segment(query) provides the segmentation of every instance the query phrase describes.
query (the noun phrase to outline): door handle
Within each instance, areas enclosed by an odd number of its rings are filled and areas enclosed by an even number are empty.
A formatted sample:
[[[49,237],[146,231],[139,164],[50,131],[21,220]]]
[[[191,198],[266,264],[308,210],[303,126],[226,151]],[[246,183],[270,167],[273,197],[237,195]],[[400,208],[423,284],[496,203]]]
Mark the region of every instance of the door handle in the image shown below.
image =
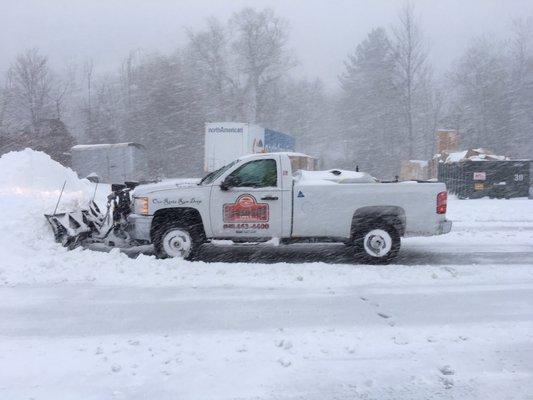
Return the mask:
[[[268,200],[266,201],[273,200],[278,200],[278,197],[276,196],[264,196],[266,197],[262,197],[261,200]]]

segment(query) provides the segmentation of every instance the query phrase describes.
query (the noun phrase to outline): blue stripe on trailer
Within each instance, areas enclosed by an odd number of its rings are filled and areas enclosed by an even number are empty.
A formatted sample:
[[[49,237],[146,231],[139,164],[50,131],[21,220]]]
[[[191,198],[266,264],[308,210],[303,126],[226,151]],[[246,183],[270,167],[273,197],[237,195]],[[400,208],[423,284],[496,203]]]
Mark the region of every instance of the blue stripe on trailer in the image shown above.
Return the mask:
[[[264,147],[267,152],[284,151],[295,151],[295,139],[291,136],[287,134],[269,129],[265,127],[265,135],[264,133],[265,141],[265,145]]]

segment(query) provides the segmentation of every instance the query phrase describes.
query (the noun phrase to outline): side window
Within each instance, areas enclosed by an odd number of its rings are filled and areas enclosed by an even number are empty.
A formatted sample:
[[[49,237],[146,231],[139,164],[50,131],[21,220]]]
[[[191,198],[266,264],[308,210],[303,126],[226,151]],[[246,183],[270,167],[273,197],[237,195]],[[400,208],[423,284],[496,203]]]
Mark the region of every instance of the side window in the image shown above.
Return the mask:
[[[234,179],[236,187],[277,187],[277,168],[276,161],[272,159],[266,159],[264,160],[256,160],[245,164],[233,172],[230,176]]]

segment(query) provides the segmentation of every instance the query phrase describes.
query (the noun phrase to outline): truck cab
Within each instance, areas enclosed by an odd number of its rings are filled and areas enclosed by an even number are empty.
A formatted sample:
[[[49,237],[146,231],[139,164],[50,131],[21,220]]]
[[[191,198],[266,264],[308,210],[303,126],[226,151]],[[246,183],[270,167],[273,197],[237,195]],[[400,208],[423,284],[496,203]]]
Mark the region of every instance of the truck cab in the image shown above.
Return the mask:
[[[245,158],[227,173],[220,176],[211,184],[209,208],[212,236],[218,238],[251,238],[255,239],[276,237],[281,238],[290,236],[290,208],[292,188],[292,176],[290,172],[289,158],[273,153]]]
[[[137,187],[133,193],[134,211],[129,218],[131,237],[153,243],[157,256],[192,258],[202,244],[213,239],[227,239],[239,242],[259,242],[278,237],[284,242],[305,241],[340,241],[368,253],[368,261],[387,261],[398,255],[400,236],[441,234],[448,232],[452,225],[445,219],[445,186],[440,183],[409,184],[393,183],[380,183],[366,173],[336,170],[317,172],[294,170],[292,166],[301,165],[302,153],[265,153],[244,156],[209,174],[198,182],[157,184]]]

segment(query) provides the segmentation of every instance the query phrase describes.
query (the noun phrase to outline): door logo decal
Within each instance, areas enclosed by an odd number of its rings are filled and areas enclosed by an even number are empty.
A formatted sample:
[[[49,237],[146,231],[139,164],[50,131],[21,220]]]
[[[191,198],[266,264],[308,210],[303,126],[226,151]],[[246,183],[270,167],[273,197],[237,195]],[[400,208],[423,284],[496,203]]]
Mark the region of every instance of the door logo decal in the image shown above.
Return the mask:
[[[243,194],[236,199],[235,203],[228,203],[223,205],[223,219],[225,223],[230,222],[265,222],[269,221],[269,205],[266,203],[257,203],[255,197],[249,194]]]

